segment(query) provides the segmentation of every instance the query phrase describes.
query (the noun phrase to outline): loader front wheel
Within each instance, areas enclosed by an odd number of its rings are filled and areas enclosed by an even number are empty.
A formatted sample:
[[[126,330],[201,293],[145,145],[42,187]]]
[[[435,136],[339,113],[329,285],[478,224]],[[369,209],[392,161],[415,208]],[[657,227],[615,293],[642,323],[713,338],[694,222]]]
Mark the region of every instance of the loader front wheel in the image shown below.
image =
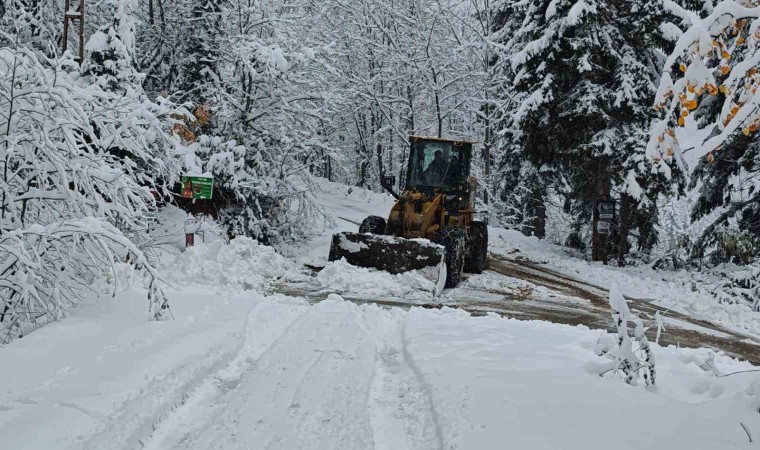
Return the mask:
[[[465,261],[465,272],[479,274],[487,269],[488,241],[488,230],[487,225],[483,222],[473,222],[468,242],[467,257]]]
[[[445,249],[446,273],[446,279],[445,288],[453,288],[457,286],[461,280],[464,267],[466,252],[466,234],[463,229],[454,227],[447,227],[441,232],[440,243]]]
[[[380,235],[385,234],[386,225],[386,221],[384,218],[377,216],[369,216],[364,219],[360,225],[359,229],[359,233],[367,233],[376,234]]]

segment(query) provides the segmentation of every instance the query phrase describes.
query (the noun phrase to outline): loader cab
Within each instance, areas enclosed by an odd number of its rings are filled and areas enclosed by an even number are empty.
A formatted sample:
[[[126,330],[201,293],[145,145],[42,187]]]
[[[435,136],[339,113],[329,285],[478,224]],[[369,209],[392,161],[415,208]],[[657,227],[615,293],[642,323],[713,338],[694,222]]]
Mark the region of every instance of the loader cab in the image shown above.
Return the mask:
[[[414,189],[429,195],[437,191],[450,195],[463,195],[469,193],[468,179],[470,172],[472,143],[431,138],[410,137],[411,144],[406,185],[406,189]]]

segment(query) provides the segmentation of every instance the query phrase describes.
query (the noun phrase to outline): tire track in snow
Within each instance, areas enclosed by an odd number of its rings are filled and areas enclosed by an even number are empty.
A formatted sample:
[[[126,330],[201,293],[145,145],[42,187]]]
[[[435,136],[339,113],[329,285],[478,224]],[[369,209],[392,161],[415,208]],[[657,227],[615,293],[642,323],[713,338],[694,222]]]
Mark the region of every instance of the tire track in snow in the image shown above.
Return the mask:
[[[429,385],[425,380],[419,368],[415,363],[408,349],[408,340],[406,335],[407,319],[406,316],[401,331],[401,335],[402,347],[404,359],[412,371],[426,398],[434,426],[437,448],[441,449],[445,448],[444,443],[439,414],[435,406],[432,393]]]
[[[374,375],[367,404],[373,430],[375,449],[437,449],[441,447],[439,436],[431,408],[430,400],[414,371],[407,362],[404,349],[403,338],[404,315],[397,311],[390,311],[376,307],[365,306],[358,308],[364,316],[362,323],[369,323],[373,327],[367,332],[375,338],[377,350]]]
[[[354,305],[328,301],[312,307],[291,326],[283,336],[261,357],[235,389],[225,397],[225,404],[201,430],[181,442],[181,448],[316,448],[347,449],[372,448],[372,432],[366,409],[366,403],[374,367],[375,347],[369,336],[357,323]]]
[[[208,376],[190,392],[186,394],[183,402],[175,408],[172,413],[154,423],[151,436],[142,443],[143,448],[154,449],[183,448],[182,442],[194,431],[203,425],[211,417],[220,398],[239,384],[249,369],[278,342],[309,308],[306,304],[280,303],[270,298],[267,302],[255,305],[248,314],[244,335],[244,343],[227,365]],[[259,328],[251,329],[251,323],[256,323]]]

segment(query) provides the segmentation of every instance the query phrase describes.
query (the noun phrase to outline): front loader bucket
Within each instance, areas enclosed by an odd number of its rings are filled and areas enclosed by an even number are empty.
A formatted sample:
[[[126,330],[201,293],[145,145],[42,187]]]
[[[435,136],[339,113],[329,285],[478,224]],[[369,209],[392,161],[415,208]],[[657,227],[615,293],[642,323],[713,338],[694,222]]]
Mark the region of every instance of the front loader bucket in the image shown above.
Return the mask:
[[[437,284],[436,295],[440,294],[446,277],[445,260],[445,252],[444,247],[423,239],[408,239],[385,235],[365,234],[345,232],[333,235],[328,261],[333,261],[345,258],[349,264],[361,267],[374,268],[394,274],[429,268],[434,268],[437,276]]]

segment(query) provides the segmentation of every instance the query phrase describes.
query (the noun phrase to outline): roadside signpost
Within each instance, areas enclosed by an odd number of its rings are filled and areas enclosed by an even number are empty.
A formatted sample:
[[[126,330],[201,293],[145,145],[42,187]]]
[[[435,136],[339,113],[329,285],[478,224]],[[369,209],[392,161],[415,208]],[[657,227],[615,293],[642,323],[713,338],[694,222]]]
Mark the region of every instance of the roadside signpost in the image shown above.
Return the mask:
[[[211,200],[213,195],[213,177],[185,175],[181,177],[181,195],[183,198],[192,199],[193,203],[200,201],[206,202]],[[200,226],[198,218],[189,215],[185,222],[186,247],[194,246],[194,237]],[[201,216],[201,221],[204,219]]]
[[[599,214],[599,220],[613,220],[615,217],[615,211],[616,201],[608,201],[598,201],[597,206]]]
[[[182,188],[181,189],[181,194],[183,198],[199,199],[204,200],[208,200],[212,199],[213,191],[213,177],[187,176],[182,176],[181,181]]]
[[[609,200],[596,201],[596,206],[598,215],[598,219],[595,225],[595,232],[602,235],[607,235],[611,234],[612,224],[615,218],[616,202]]]

